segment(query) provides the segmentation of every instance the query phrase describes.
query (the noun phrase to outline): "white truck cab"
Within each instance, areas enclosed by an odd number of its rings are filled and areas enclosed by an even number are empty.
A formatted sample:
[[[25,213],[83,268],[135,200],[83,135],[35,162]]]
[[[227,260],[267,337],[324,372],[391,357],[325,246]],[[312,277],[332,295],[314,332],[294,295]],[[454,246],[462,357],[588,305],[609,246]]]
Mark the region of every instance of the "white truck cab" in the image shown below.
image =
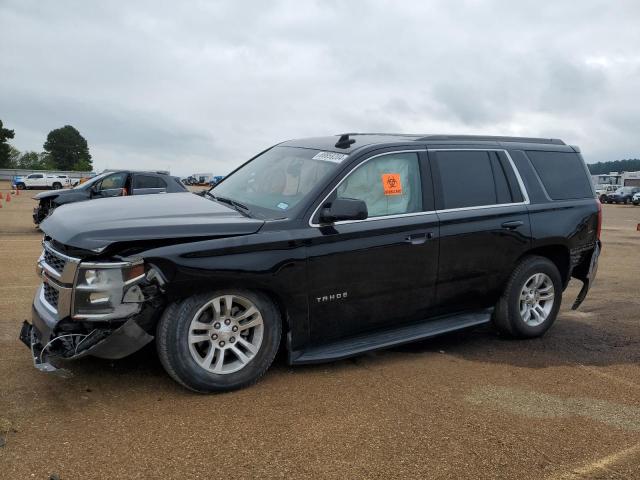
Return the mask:
[[[51,188],[57,190],[71,185],[71,179],[66,175],[61,175],[38,173],[34,173],[24,177],[20,177],[15,180],[16,188],[21,189],[46,189]]]

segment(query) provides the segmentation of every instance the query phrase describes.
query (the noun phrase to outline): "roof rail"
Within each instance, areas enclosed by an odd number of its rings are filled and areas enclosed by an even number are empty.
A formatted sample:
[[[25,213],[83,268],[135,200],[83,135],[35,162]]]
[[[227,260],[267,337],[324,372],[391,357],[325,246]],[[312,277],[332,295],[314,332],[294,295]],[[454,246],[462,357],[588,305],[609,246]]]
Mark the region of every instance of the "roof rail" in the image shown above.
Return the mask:
[[[106,173],[119,172],[123,171],[137,173],[153,173],[163,175],[170,175],[170,172],[166,170],[155,170],[151,169],[149,170],[145,170],[129,169],[123,168],[121,169],[105,169],[100,173]]]
[[[464,140],[471,141],[493,141],[508,142],[531,143],[545,144],[566,145],[561,139],[546,138],[524,137],[498,136],[468,135],[426,135],[416,140],[421,141],[426,141],[430,140],[435,141],[449,140],[458,141]]]

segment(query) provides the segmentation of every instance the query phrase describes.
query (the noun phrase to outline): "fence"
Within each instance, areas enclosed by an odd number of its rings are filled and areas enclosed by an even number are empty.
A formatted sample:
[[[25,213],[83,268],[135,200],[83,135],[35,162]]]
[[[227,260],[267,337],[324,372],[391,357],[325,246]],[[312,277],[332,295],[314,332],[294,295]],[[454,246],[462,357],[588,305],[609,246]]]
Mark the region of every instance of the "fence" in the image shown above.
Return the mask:
[[[41,170],[19,169],[0,169],[0,180],[6,180],[11,181],[14,177],[19,176],[25,176],[29,175],[33,173],[41,173],[49,175],[66,175],[72,178],[77,179],[88,176],[94,175],[94,172],[69,171],[49,170]]]

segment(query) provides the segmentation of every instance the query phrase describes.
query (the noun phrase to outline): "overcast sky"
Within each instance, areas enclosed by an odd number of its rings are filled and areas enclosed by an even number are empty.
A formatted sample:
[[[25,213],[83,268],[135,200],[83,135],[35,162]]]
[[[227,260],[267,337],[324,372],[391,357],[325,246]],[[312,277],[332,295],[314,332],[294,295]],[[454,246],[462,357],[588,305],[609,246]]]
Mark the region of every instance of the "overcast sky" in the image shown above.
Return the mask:
[[[179,176],[201,171],[223,174],[262,149],[286,139],[351,131],[496,134],[558,137],[581,146],[587,162],[640,157],[640,1],[393,1],[133,1],[119,2],[0,0],[0,119],[17,133],[12,144],[21,150],[41,150],[48,130],[71,123],[87,138],[96,168],[167,168]]]

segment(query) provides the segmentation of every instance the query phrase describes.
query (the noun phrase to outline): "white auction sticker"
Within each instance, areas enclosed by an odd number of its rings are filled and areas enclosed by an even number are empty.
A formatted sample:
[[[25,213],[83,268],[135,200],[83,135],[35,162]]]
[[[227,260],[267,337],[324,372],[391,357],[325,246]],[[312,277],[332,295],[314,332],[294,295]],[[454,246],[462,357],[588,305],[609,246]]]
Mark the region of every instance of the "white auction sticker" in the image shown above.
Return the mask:
[[[313,157],[314,160],[321,160],[339,163],[345,159],[349,155],[332,152],[320,152]]]

